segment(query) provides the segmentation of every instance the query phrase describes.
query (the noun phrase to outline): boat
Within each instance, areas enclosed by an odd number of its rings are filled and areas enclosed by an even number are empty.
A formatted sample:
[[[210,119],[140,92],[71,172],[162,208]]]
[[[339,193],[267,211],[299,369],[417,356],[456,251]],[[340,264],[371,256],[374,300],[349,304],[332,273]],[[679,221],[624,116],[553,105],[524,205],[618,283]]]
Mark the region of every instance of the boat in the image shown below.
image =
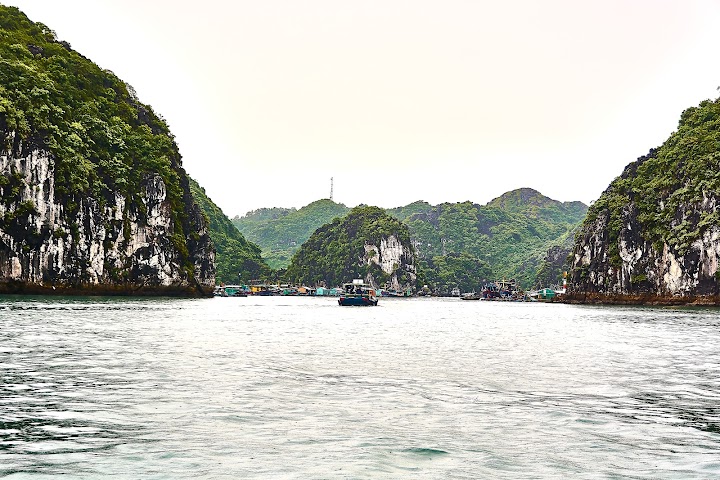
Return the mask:
[[[411,296],[411,291],[405,291],[405,292],[389,289],[382,289],[378,292],[378,297],[388,297],[403,298],[407,298]]]
[[[476,292],[472,292],[470,293],[466,293],[461,295],[460,298],[462,300],[480,300],[482,297],[483,299],[482,294],[474,293]]]
[[[504,280],[491,282],[485,285],[482,294],[483,299],[488,300],[515,301],[522,299],[525,295],[519,288],[515,280]]]
[[[354,279],[352,283],[347,283],[343,285],[343,290],[337,303],[341,306],[376,306],[378,302],[375,290],[371,285],[364,283],[362,279]]]

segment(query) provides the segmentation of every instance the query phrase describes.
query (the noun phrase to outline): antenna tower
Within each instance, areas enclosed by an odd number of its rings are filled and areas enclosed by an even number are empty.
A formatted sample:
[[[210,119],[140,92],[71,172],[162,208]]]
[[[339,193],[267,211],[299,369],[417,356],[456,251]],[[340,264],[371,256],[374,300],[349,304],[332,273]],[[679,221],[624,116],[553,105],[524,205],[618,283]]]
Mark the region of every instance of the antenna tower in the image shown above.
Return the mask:
[[[331,177],[331,180],[330,197],[329,197],[332,202],[333,200],[333,177]]]

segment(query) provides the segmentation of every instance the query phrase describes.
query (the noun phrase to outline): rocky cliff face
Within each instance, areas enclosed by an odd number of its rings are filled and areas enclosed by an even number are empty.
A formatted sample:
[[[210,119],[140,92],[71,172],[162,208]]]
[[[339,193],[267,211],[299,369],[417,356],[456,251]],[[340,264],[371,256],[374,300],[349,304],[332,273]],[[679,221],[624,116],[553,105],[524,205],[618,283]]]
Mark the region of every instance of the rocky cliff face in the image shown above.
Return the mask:
[[[708,101],[683,113],[678,130],[659,148],[629,165],[591,208],[578,236],[573,250],[569,300],[582,302],[683,304],[687,303],[720,304],[720,291],[718,261],[720,257],[720,178],[718,161],[720,133],[720,104]]]
[[[175,229],[165,183],[158,174],[147,173],[139,186],[140,205],[131,206],[123,195],[115,193],[111,199],[81,198],[72,206],[57,197],[55,185],[55,161],[50,153],[14,141],[15,149],[0,151],[0,219],[0,292],[50,293],[137,294],[201,295],[210,293],[214,285],[214,250],[203,218],[185,186],[184,207],[188,213],[183,230],[191,233],[185,240],[187,252],[181,252],[173,242]]]
[[[416,280],[416,268],[414,264],[414,255],[411,246],[402,244],[398,238],[394,235],[381,238],[378,245],[366,243],[364,246],[365,256],[360,260],[369,266],[374,265],[378,267],[387,276],[384,285],[379,285],[377,280],[370,271],[366,280],[377,288],[383,286],[386,288],[398,291],[405,290],[412,287]]]
[[[682,251],[667,243],[654,244],[643,236],[643,227],[638,219],[637,207],[631,203],[621,210],[622,227],[617,238],[610,243],[608,236],[609,214],[600,215],[583,229],[573,252],[573,267],[571,279],[571,300],[616,303],[653,303],[666,304],[705,303],[714,304],[720,302],[718,283],[718,259],[720,255],[720,230],[716,225],[704,231],[698,238],[694,238],[687,249]],[[708,199],[708,205],[687,206],[691,212],[678,212],[677,218],[673,223],[675,227],[688,220],[688,214],[693,217],[707,207],[714,211],[717,198]]]
[[[563,245],[555,245],[548,250],[538,271],[536,278],[535,286],[539,288],[560,286],[562,284],[563,272],[567,270],[566,265],[567,258],[571,251],[571,247],[566,247]]]

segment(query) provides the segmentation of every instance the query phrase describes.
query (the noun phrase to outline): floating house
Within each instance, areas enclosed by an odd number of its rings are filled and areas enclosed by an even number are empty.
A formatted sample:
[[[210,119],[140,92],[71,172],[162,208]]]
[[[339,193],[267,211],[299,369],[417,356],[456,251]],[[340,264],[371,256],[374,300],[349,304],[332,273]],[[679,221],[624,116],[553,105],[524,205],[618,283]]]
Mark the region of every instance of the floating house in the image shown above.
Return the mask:
[[[556,295],[556,291],[550,288],[543,288],[537,292],[537,298],[539,299],[548,300],[553,299]]]

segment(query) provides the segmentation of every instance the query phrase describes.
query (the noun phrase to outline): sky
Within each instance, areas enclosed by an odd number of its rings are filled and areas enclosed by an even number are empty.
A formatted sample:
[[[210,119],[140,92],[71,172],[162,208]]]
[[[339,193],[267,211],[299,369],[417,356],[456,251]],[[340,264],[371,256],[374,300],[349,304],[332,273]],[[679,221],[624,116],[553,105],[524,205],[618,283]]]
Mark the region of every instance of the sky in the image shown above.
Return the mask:
[[[261,207],[299,207],[330,195],[330,179],[334,178],[334,200],[352,207],[361,203],[389,208],[423,200],[433,203],[468,201],[483,204],[511,189],[529,187],[560,201],[593,202],[628,163],[660,144],[675,130],[682,110],[719,95],[720,2],[713,0],[543,0],[355,0],[203,0],[0,0],[2,4],[17,6],[33,20],[44,23],[79,52],[134,87],[140,99],[165,118],[178,143],[186,170],[230,218]]]

